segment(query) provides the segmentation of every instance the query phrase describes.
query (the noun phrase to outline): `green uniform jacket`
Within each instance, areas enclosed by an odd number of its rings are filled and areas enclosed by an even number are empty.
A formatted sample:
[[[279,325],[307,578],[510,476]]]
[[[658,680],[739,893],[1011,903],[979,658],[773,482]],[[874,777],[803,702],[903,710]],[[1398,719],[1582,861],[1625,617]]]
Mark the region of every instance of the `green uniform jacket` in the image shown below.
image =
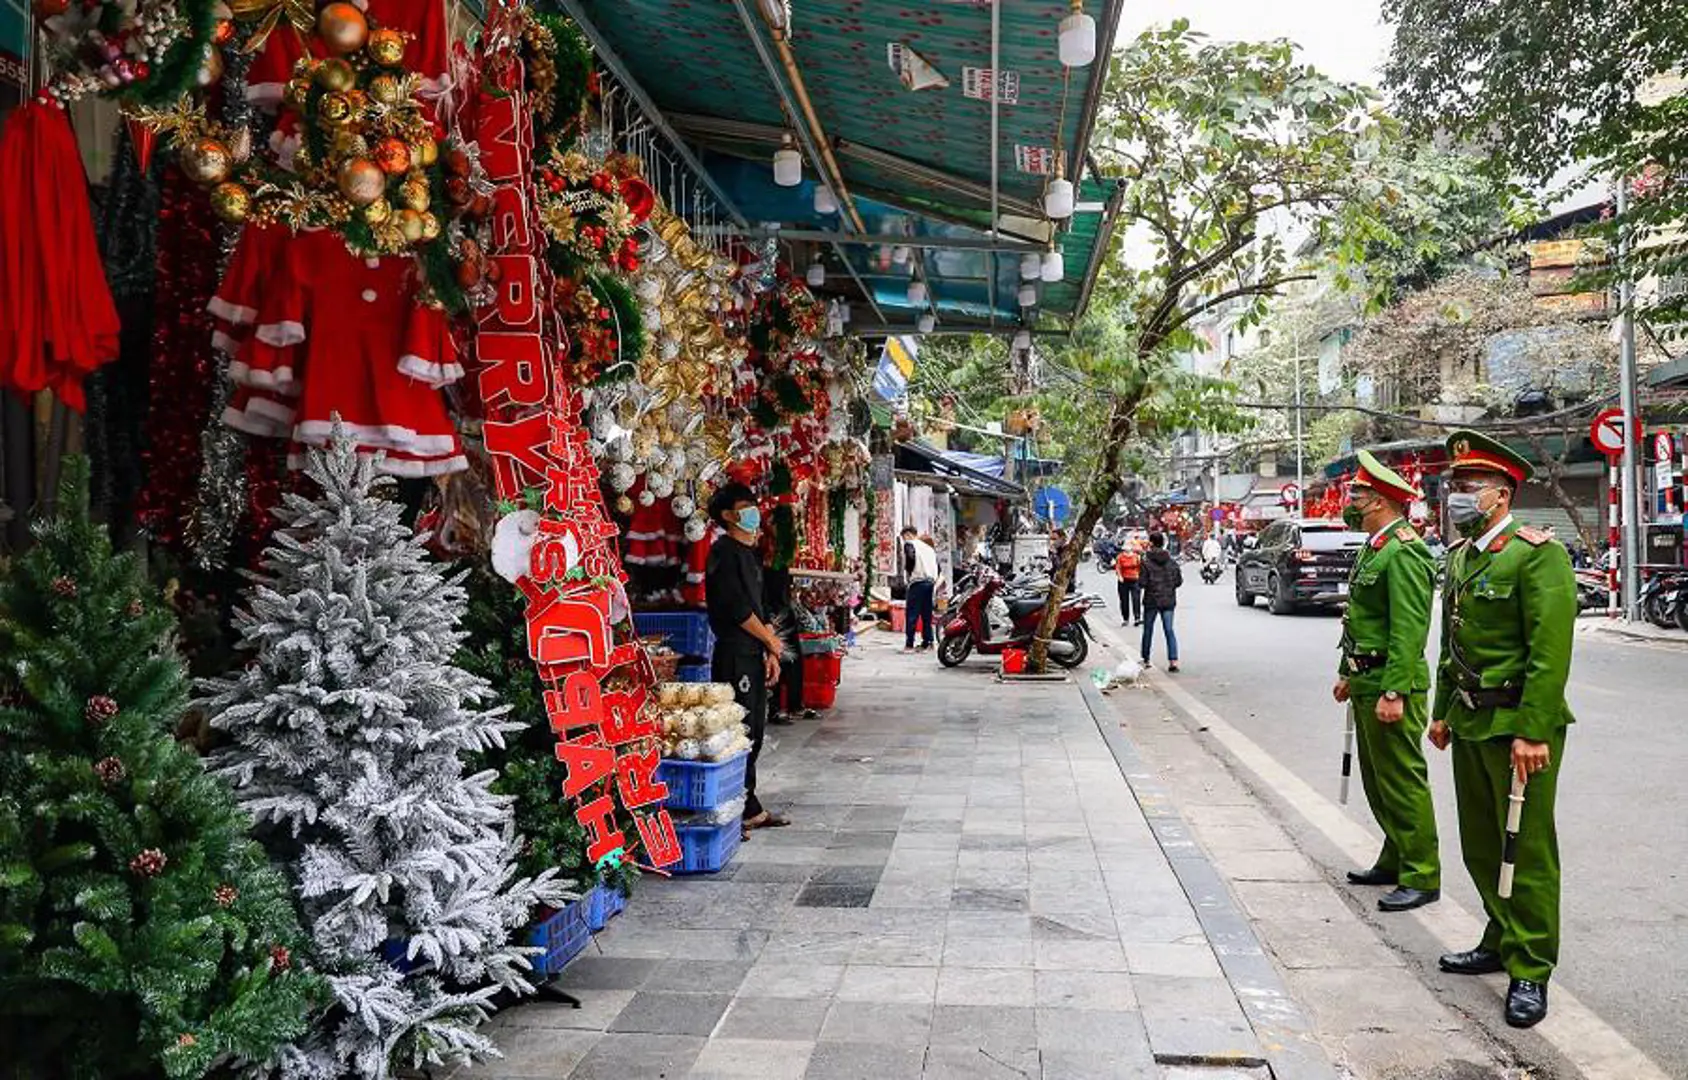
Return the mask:
[[[1415,530],[1403,521],[1389,527],[1359,551],[1350,579],[1350,598],[1344,618],[1340,675],[1351,682],[1354,697],[1377,696],[1390,690],[1405,694],[1430,689],[1431,681],[1425,656],[1434,590],[1435,560]],[[1350,671],[1349,657],[1386,657],[1385,665],[1363,672]]]
[[[1511,736],[1544,743],[1574,719],[1565,700],[1578,606],[1575,577],[1565,548],[1542,533],[1510,524],[1486,551],[1476,551],[1469,540],[1451,548],[1443,597],[1443,633],[1432,717],[1446,721],[1458,738],[1472,740]],[[1518,706],[1469,708],[1459,692],[1478,688],[1520,688]]]

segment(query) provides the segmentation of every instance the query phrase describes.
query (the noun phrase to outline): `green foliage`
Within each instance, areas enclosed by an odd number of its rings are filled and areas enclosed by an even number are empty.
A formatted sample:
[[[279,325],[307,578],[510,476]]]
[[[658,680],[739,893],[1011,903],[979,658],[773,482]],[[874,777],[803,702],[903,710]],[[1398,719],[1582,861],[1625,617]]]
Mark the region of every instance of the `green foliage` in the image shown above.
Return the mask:
[[[647,346],[647,334],[642,310],[630,286],[625,279],[612,274],[599,272],[588,275],[587,283],[600,304],[613,313],[618,343],[618,360],[600,376],[597,385],[628,379],[636,373],[638,361],[643,355]]]
[[[149,590],[135,556],[114,554],[107,535],[88,520],[86,460],[69,459],[57,518],[36,527],[37,544],[0,580],[0,743],[0,1058],[20,1077],[184,1078],[263,1061],[302,1033],[325,988],[295,965],[305,946],[287,886],[247,834],[250,824],[229,790],[169,735],[188,703],[185,671],[171,644],[172,614]],[[278,947],[291,953],[287,964],[271,957]]]

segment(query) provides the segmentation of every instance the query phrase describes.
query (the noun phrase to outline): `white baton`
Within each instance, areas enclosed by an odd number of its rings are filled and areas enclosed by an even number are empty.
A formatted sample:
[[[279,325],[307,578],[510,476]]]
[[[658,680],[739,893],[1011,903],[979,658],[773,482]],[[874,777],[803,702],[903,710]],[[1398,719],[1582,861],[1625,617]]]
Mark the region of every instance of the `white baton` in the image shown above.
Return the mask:
[[[1509,804],[1506,818],[1502,857],[1497,891],[1500,898],[1509,900],[1513,893],[1517,844],[1522,809],[1525,801],[1526,779],[1520,778],[1514,770],[1508,798]]]
[[[1346,805],[1349,798],[1350,779],[1352,770],[1353,750],[1356,720],[1354,703],[1350,699],[1346,710],[1344,742],[1341,764],[1341,775],[1339,799],[1341,804]]]

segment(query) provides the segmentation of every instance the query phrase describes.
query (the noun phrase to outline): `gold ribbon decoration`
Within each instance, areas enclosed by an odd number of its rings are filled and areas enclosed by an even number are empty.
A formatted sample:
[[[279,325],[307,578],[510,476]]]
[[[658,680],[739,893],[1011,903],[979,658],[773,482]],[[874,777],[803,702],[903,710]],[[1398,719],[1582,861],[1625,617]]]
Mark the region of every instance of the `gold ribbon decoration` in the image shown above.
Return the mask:
[[[283,18],[304,38],[314,30],[317,20],[315,6],[312,0],[224,0],[232,16],[241,23],[257,22],[258,26],[240,49],[245,53],[255,53],[262,49],[268,38]]]

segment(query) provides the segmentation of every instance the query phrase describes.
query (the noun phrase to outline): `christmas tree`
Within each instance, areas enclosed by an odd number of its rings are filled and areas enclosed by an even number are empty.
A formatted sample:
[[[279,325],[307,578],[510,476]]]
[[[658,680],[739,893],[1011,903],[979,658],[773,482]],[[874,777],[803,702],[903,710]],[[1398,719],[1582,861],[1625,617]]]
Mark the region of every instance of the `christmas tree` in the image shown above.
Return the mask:
[[[36,545],[0,581],[0,856],[0,1054],[8,1076],[129,1078],[250,1072],[306,1030],[325,986],[294,963],[304,939],[286,882],[249,835],[251,823],[225,784],[206,773],[199,758],[169,735],[187,708],[187,678],[172,642],[173,616],[150,592],[135,556],[114,554],[105,531],[89,521],[86,461],[68,459],[57,517],[35,528]]]
[[[494,707],[488,683],[450,663],[462,642],[463,587],[441,571],[402,520],[402,506],[381,496],[372,463],[337,433],[328,449],[310,453],[306,474],[321,490],[315,500],[289,494],[237,630],[256,661],[236,678],[202,683],[212,721],[234,744],[213,758],[297,883],[318,962],[329,974],[337,1005],[321,1029],[286,1055],[285,1077],[387,1077],[391,1070],[494,1056],[492,1043],[476,1031],[498,989],[529,993],[527,950],[508,942],[537,906],[567,899],[551,875],[514,880],[518,845],[509,798],[493,793],[494,772],[465,773],[465,757],[502,745],[505,733],[521,727]]]

